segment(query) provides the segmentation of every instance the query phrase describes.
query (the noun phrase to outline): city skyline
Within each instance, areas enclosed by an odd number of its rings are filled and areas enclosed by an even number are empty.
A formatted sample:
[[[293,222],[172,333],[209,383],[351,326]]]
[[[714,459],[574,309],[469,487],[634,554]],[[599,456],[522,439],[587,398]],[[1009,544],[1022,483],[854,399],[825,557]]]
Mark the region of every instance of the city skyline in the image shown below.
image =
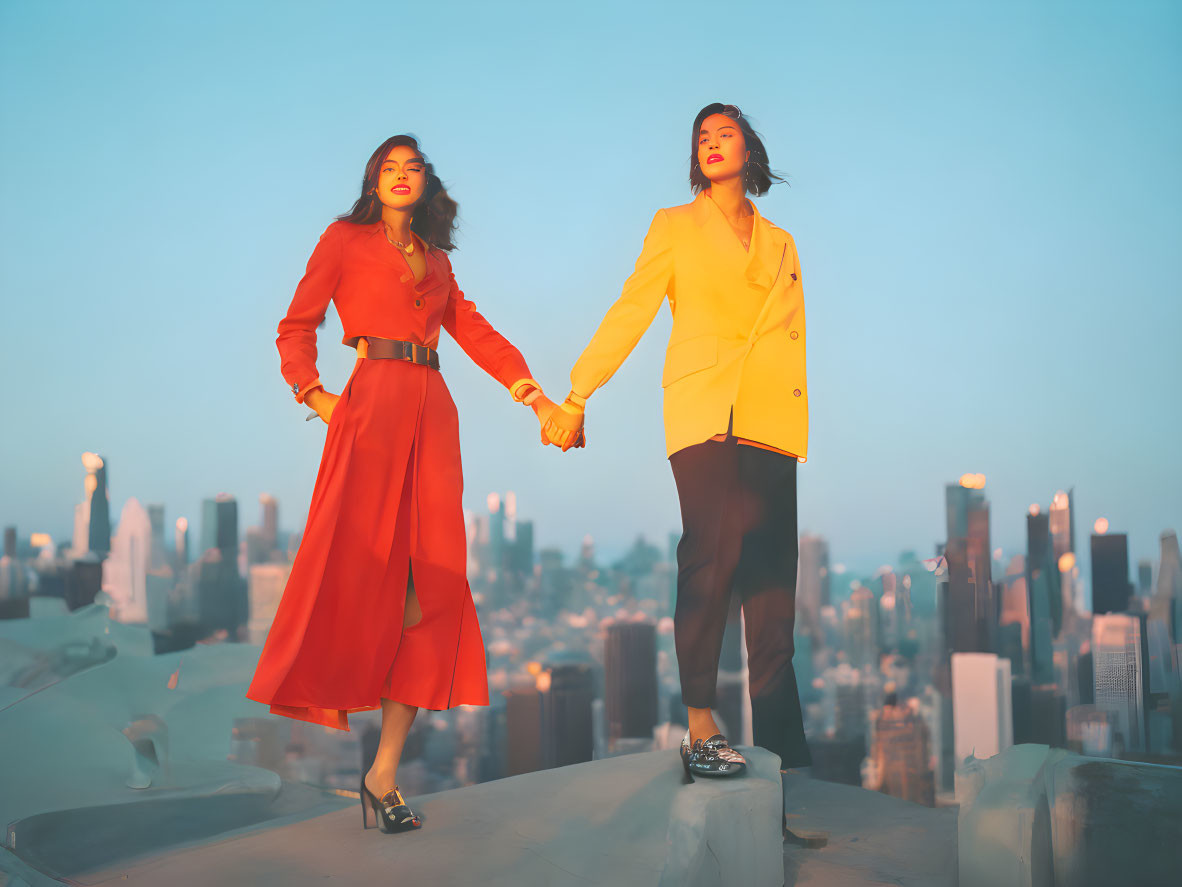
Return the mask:
[[[265,490],[283,501],[292,530],[307,506],[325,434],[291,399],[280,375],[274,332],[320,231],[354,201],[362,163],[392,131],[414,131],[462,207],[456,277],[468,296],[523,352],[550,395],[565,395],[568,370],[630,271],[655,208],[687,202],[686,126],[706,101],[733,101],[751,115],[788,182],[757,201],[760,212],[796,238],[809,330],[810,449],[799,473],[799,526],[827,536],[837,560],[864,569],[940,539],[939,484],[964,472],[984,472],[997,514],[995,542],[1008,552],[1022,549],[1021,510],[1073,486],[1084,525],[1102,516],[1128,537],[1132,561],[1152,557],[1161,530],[1182,525],[1182,477],[1170,460],[1182,430],[1173,384],[1182,374],[1177,338],[1182,306],[1170,268],[1182,221],[1182,172],[1172,158],[1182,134],[1182,63],[1174,48],[1182,11],[1170,4],[1075,4],[1069,19],[1050,9],[861,6],[856,16],[833,6],[753,4],[767,43],[715,33],[711,52],[745,62],[719,69],[696,61],[703,9],[609,4],[536,15],[520,7],[448,15],[446,50],[412,39],[400,51],[416,70],[431,70],[431,88],[387,92],[356,77],[356,26],[387,7],[363,3],[277,15],[267,4],[242,9],[109,3],[56,18],[53,4],[7,4],[0,20],[0,109],[14,137],[0,146],[0,287],[7,338],[0,356],[13,432],[0,438],[0,523],[63,534],[76,499],[76,454],[90,449],[110,458],[113,514],[132,496],[194,519],[200,499],[225,490],[248,502]],[[674,485],[662,451],[660,364],[669,318],[665,308],[632,357],[588,406],[588,450],[565,454],[539,446],[536,423],[444,336],[443,371],[458,407],[470,509],[491,489],[515,489],[541,527],[540,545],[571,549],[588,533],[606,550],[623,551],[638,532],[662,535],[679,525]],[[45,192],[72,163],[79,132],[86,132],[85,189],[70,192],[80,232],[63,255],[61,206]],[[320,337],[320,375],[338,391],[353,364],[332,311]],[[438,30],[439,6],[398,12],[408,34]]]

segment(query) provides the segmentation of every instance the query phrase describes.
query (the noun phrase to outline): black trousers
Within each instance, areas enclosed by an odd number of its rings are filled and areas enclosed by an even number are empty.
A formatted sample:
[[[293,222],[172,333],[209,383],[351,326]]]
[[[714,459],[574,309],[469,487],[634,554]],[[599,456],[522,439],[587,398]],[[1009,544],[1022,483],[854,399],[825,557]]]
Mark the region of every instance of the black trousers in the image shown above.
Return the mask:
[[[740,594],[745,623],[754,743],[780,756],[782,768],[807,766],[811,763],[792,660],[798,552],[796,458],[739,443],[730,435],[725,441],[707,441],[680,450],[670,457],[682,511],[683,534],[677,549],[678,571],[674,625],[683,703],[696,708],[714,707],[718,666],[732,590]]]

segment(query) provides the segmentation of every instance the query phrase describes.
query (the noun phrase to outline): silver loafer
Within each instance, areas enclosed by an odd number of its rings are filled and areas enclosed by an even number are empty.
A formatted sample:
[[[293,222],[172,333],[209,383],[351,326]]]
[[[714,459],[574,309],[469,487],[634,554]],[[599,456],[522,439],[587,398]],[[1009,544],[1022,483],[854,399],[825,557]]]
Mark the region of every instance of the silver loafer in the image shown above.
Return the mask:
[[[688,729],[681,743],[680,753],[686,773],[692,776],[733,776],[742,774],[747,769],[747,762],[742,754],[730,747],[725,736],[717,732],[706,740],[699,739],[691,744]]]

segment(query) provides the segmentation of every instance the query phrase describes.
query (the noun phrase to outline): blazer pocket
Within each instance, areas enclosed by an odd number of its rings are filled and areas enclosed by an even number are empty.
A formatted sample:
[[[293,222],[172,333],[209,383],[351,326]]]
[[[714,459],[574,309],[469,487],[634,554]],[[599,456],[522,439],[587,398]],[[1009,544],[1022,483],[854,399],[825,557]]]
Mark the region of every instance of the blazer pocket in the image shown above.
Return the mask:
[[[713,366],[718,362],[718,338],[712,334],[693,338],[668,346],[662,378],[662,387],[666,387],[688,375]]]

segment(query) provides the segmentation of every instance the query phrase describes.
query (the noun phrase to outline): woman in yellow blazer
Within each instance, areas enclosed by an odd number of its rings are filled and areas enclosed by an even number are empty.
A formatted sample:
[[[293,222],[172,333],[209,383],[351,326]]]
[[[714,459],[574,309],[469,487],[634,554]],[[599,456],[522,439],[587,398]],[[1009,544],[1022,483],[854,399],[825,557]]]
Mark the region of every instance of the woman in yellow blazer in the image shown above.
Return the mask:
[[[766,193],[774,179],[762,141],[737,107],[715,103],[700,110],[692,127],[690,184],[697,197],[689,204],[657,210],[632,275],[571,371],[572,393],[544,428],[547,440],[566,448],[580,444],[586,400],[613,375],[638,342],[667,296],[674,320],[662,377],[667,450],[679,494],[684,530],[678,549],[678,591],[674,620],[682,694],[690,718],[680,752],[687,773],[724,777],[744,772],[747,763],[720,732],[713,718],[718,663],[732,587],[741,595],[744,613],[755,743],[779,755],[783,769],[810,765],[792,659],[797,560],[796,465],[806,459],[808,420],[805,368],[805,317],[797,252],[791,235],[764,219],[745,195]]]

